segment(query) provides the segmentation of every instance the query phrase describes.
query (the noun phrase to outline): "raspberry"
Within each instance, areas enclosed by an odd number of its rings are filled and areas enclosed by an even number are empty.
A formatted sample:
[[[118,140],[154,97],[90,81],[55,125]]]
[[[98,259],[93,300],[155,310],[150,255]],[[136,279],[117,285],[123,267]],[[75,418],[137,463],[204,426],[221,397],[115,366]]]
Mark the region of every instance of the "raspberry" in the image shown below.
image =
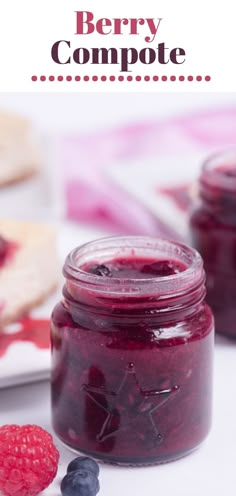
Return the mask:
[[[5,425],[0,428],[0,493],[5,496],[35,496],[46,488],[53,480],[56,476],[59,458],[59,453],[53,443],[53,438],[47,431],[36,425],[27,425],[23,426],[13,425]]]

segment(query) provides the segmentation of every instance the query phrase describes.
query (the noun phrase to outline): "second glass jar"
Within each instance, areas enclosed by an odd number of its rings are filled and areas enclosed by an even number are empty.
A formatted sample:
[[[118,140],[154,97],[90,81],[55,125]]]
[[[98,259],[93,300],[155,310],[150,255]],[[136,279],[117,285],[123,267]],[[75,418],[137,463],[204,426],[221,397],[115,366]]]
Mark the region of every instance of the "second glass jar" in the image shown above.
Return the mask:
[[[192,244],[200,253],[203,259],[206,274],[207,300],[213,311],[215,319],[216,332],[236,339],[236,216],[236,150],[220,153],[210,158],[204,163],[199,180],[199,200],[190,217],[190,231]]]

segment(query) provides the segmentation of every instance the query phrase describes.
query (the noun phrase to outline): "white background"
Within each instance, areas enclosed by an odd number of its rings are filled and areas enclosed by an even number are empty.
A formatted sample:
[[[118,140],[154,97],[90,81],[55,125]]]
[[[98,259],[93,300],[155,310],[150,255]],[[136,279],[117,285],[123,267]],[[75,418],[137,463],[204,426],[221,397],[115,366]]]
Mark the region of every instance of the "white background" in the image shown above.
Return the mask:
[[[191,91],[235,91],[236,73],[234,67],[235,31],[234,4],[233,0],[226,0],[222,3],[211,0],[200,0],[194,5],[188,0],[160,0],[157,4],[156,0],[134,3],[121,0],[115,3],[108,0],[52,0],[9,0],[1,5],[0,26],[1,72],[0,90],[5,91],[76,91],[138,91]],[[106,36],[95,34],[79,36],[75,34],[75,10],[88,10],[94,13],[95,18],[108,17],[108,18],[139,17],[163,18],[159,34],[150,46],[155,48],[159,42],[166,42],[167,48],[182,47],[186,50],[186,62],[178,67],[170,63],[164,66],[159,64],[145,65],[141,64],[133,66],[133,75],[160,75],[210,75],[212,79],[211,83],[186,82],[132,83],[128,82],[118,83],[94,83],[56,82],[32,83],[31,75],[67,75],[120,74],[117,66],[92,66],[88,64],[83,66],[74,64],[57,66],[51,59],[51,47],[54,42],[61,39],[71,40],[73,47],[133,47],[140,49],[149,45],[144,40],[146,32],[136,36],[130,36],[125,33],[121,36],[110,35]]]
[[[108,93],[104,94],[98,93],[71,94],[65,93],[54,94],[8,93],[0,93],[0,109],[17,111],[33,119],[34,123],[42,132],[71,131],[86,132],[132,122],[142,120],[164,118],[171,117],[189,112],[199,111],[236,103],[236,93],[186,93],[182,95],[175,93],[133,93]]]

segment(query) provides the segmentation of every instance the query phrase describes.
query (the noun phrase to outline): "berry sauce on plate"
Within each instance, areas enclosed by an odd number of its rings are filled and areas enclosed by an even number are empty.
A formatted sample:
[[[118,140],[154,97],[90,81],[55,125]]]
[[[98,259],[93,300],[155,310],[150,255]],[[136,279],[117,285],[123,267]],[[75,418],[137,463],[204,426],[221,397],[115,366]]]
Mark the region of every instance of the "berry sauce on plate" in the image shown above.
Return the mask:
[[[7,261],[9,261],[14,254],[15,250],[16,250],[17,246],[16,244],[5,239],[4,237],[0,236],[0,269],[4,266]]]
[[[42,349],[50,349],[50,323],[48,319],[36,319],[26,316],[16,323],[16,326],[20,329],[15,332],[8,333],[6,329],[1,330],[0,345],[0,358],[5,355],[9,347],[13,344],[17,342],[29,342],[34,344],[37,348]]]

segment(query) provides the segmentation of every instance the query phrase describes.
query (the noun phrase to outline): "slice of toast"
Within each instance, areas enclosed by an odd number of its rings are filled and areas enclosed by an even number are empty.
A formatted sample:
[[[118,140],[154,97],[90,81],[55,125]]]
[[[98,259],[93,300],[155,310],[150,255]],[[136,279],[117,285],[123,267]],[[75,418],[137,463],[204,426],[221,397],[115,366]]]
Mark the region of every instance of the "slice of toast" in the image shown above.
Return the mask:
[[[39,170],[41,161],[39,147],[32,132],[32,125],[30,121],[18,115],[5,112],[0,112],[0,186],[3,186],[20,181],[33,175]]]
[[[2,248],[2,254],[0,268],[0,326],[7,324],[16,320],[35,306],[42,303],[52,291],[56,288],[59,274],[56,241],[56,231],[50,226],[41,224],[25,223],[16,221],[0,220],[0,232],[3,246],[5,241],[7,244],[6,254]]]

